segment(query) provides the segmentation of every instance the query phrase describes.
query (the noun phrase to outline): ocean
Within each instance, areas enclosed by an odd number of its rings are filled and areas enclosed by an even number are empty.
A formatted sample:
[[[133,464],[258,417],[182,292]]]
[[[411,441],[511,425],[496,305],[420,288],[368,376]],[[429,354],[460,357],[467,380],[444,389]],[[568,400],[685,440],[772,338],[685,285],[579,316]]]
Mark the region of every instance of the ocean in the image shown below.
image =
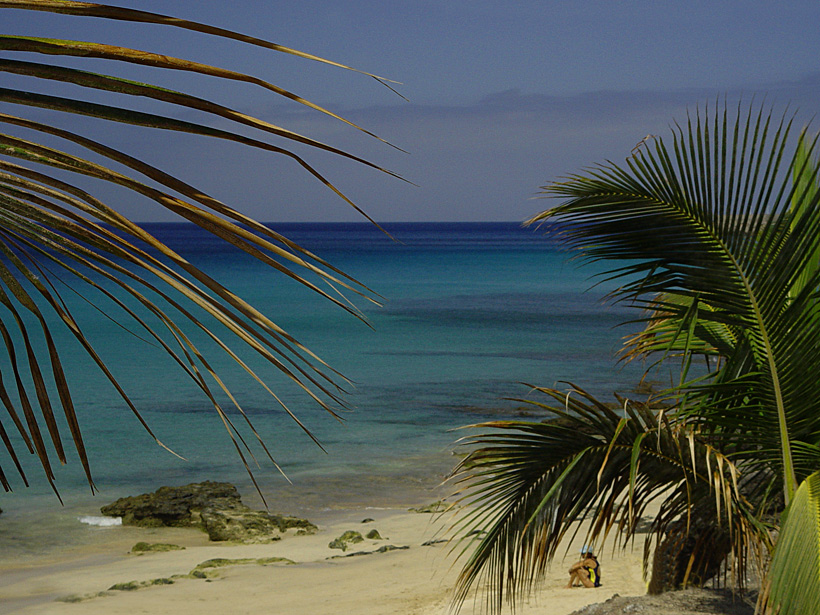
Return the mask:
[[[337,508],[406,506],[442,494],[439,484],[458,459],[456,441],[467,433],[459,427],[491,419],[546,417],[509,398],[531,398],[529,385],[564,387],[569,380],[609,400],[613,390],[629,393],[641,376],[641,365],[617,365],[615,355],[624,336],[633,330],[616,325],[636,315],[627,308],[605,304],[606,284],[594,287],[601,265],[582,266],[542,231],[512,223],[412,223],[383,225],[393,239],[369,224],[272,224],[274,229],[332,263],[384,297],[382,307],[351,296],[366,318],[367,324],[193,226],[181,224],[148,224],[149,231],[261,310],[352,382],[339,422],[273,370],[264,372],[272,387],[322,444],[318,447],[260,386],[219,353],[210,354],[287,478],[254,449],[260,465],[253,471],[272,511],[310,515]],[[213,407],[158,348],[123,330],[124,318],[111,320],[71,293],[63,291],[97,348],[159,438],[182,457],[183,461],[157,446],[68,334],[58,335],[99,493],[92,495],[74,454],[68,467],[57,467],[57,487],[64,504],[52,493],[33,457],[25,460],[31,487],[25,488],[3,450],[0,463],[13,484],[14,493],[0,493],[0,552],[11,558],[86,541],[97,528],[79,520],[99,515],[99,507],[123,496],[204,480],[225,480],[236,483],[249,505],[262,505]],[[92,294],[87,299],[104,307]]]

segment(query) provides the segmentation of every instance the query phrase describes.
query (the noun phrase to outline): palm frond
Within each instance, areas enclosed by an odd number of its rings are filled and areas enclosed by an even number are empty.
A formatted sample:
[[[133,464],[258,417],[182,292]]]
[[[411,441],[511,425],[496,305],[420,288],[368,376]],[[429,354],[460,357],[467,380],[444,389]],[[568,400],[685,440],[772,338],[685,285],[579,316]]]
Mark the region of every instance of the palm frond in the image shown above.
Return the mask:
[[[625,168],[610,163],[543,188],[545,196],[564,198],[563,204],[539,214],[530,222],[557,221],[560,238],[592,260],[631,261],[629,266],[613,270],[612,276],[621,282],[615,297],[653,308],[650,336],[639,338],[643,351],[676,350],[688,340],[709,341],[727,355],[712,379],[688,388],[685,410],[705,428],[731,439],[740,433],[747,447],[770,452],[769,462],[783,478],[787,498],[794,492],[796,478],[806,476],[809,468],[796,468],[791,453],[792,441],[815,442],[820,422],[812,401],[820,397],[820,379],[806,377],[805,356],[812,356],[820,346],[815,255],[820,247],[820,194],[792,182],[792,174],[805,167],[817,144],[795,143],[790,134],[793,117],[774,118],[763,109],[731,112],[726,104],[714,111],[692,115],[684,126],[676,125],[669,146],[661,137],[629,158]],[[697,335],[682,336],[675,333],[687,321],[699,327]],[[691,317],[694,304],[701,305],[695,322]]]
[[[737,487],[738,467],[682,424],[671,423],[664,409],[621,398],[617,409],[602,403],[576,386],[567,392],[537,387],[552,403],[518,400],[539,407],[550,417],[542,422],[500,421],[470,426],[482,432],[462,439],[471,452],[453,472],[458,502],[466,504],[452,528],[460,537],[455,546],[460,556],[470,553],[458,579],[455,604],[461,605],[474,585],[486,586],[485,605],[490,612],[500,612],[505,598],[513,605],[539,581],[565,538],[580,531],[580,520],[589,520],[585,543],[601,543],[614,531],[619,546],[626,546],[634,537],[640,520],[652,502],[660,502],[660,511],[652,523],[652,534],[656,543],[682,518],[687,519],[702,505],[721,520],[721,538],[738,559],[738,570],[744,570],[748,545],[767,537]],[[695,547],[695,556],[716,548],[713,542],[703,542]],[[644,555],[648,566],[652,542],[649,538]],[[687,573],[693,578],[700,572],[697,567]]]
[[[45,440],[49,440],[61,464],[67,460],[55,413],[62,412],[91,487],[95,486],[62,361],[46,313],[53,313],[79,343],[150,433],[137,408],[93,346],[56,288],[63,285],[84,297],[78,286],[105,297],[116,313],[141,331],[144,339],[164,350],[212,403],[247,469],[253,454],[250,444],[218,401],[217,389],[229,398],[268,458],[273,458],[226,382],[219,376],[209,353],[199,347],[187,330],[197,330],[258,383],[285,412],[292,413],[246,358],[260,357],[336,417],[334,407],[343,406],[347,380],[271,319],[112,207],[89,186],[118,185],[214,235],[360,319],[365,319],[345,293],[378,304],[379,296],[316,255],[201,190],[128,153],[41,119],[46,109],[50,117],[83,115],[102,122],[119,123],[235,143],[287,158],[360,212],[358,207],[307,160],[289,149],[296,145],[338,156],[395,177],[399,176],[355,154],[207,99],[147,83],[138,83],[115,73],[125,64],[139,64],[163,71],[184,71],[227,82],[243,82],[334,119],[379,140],[379,136],[302,97],[253,75],[151,52],[92,42],[0,35],[0,54],[14,53],[15,57],[0,57],[0,71],[30,80],[32,89],[0,88],[0,101],[20,107],[20,114],[0,113],[0,245],[0,302],[6,311],[0,330],[13,379],[0,380],[0,401],[26,448],[37,455],[47,480],[54,486],[54,473]],[[48,0],[0,0],[0,9],[21,9],[109,19],[199,32],[351,70],[355,69],[274,43],[211,26],[142,11],[91,3]],[[25,484],[29,483],[8,433],[0,420],[0,439]],[[110,60],[111,75],[84,69],[89,57]],[[165,110],[148,114],[133,108],[132,101],[147,97]],[[197,112],[203,121],[182,121],[173,116],[176,108]],[[36,93],[36,84],[49,81],[58,94]],[[66,58],[81,66],[58,66],[41,58]],[[111,96],[112,105],[84,98],[101,92]],[[45,353],[34,344],[32,325],[45,342]],[[0,467],[0,482],[7,491],[12,485]],[[59,86],[81,95],[60,96]],[[388,79],[362,73],[387,85]],[[25,112],[38,109],[37,119]]]
[[[770,574],[762,604],[766,608],[765,612],[783,615],[801,615],[820,612],[820,471],[810,476],[800,485],[788,510],[781,528],[771,565]]]

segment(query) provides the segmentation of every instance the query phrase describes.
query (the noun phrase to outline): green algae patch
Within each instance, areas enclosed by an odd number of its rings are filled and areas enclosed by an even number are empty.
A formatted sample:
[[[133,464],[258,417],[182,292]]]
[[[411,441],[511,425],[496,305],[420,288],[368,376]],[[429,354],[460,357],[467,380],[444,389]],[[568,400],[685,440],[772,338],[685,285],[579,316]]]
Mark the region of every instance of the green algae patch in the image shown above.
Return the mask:
[[[390,552],[396,550],[407,550],[411,547],[407,546],[385,545],[373,551],[360,551],[344,555],[336,555],[326,559],[335,559],[346,558]]]
[[[329,543],[328,547],[332,549],[339,549],[343,551],[347,550],[349,544],[353,544],[363,542],[364,539],[360,532],[350,530],[345,532],[340,536]]]
[[[174,583],[173,579],[162,577],[164,578],[157,578],[145,581],[132,581],[115,584],[108,588],[109,591],[133,591],[148,587],[160,585],[169,585]]]
[[[174,580],[173,580],[169,578],[157,578],[150,581],[151,586],[152,585],[170,585],[174,583]]]
[[[79,603],[101,597],[111,596],[113,594],[108,591],[101,591],[101,592],[82,594],[75,594],[56,598],[54,601],[66,603]]]
[[[144,583],[146,582],[131,581],[129,582],[117,583],[108,588],[109,590],[114,591],[133,591],[145,586]]]
[[[217,569],[238,565],[249,565],[296,564],[293,560],[280,557],[266,557],[262,558],[240,558],[236,559],[218,558],[207,560],[199,564],[189,574],[181,574],[142,581],[131,581],[114,584],[105,591],[95,593],[70,595],[57,598],[56,601],[67,603],[78,603],[97,598],[114,595],[113,592],[120,591],[134,591],[154,586],[170,585],[181,579],[208,579],[218,576]]]
[[[204,561],[196,566],[188,575],[194,578],[208,578],[215,569],[231,566],[244,565],[263,565],[280,564],[291,565],[296,563],[292,560],[280,557],[268,557],[264,558],[238,558],[234,559],[224,558],[216,558]]]
[[[57,598],[55,601],[66,603],[79,603],[98,598],[112,596],[114,591],[134,591],[149,587],[161,585],[170,585],[174,583],[174,578],[180,578],[178,575],[173,578],[157,578],[145,581],[131,581],[114,584],[106,590],[100,592],[84,594],[75,594]]]
[[[430,504],[423,506],[415,508],[411,508],[407,509],[411,512],[422,513],[434,513],[443,512],[448,509],[448,505],[443,501],[439,500]]]
[[[167,552],[171,551],[184,550],[185,547],[173,544],[165,543],[157,543],[137,542],[131,549],[131,553],[140,555],[149,552]]]

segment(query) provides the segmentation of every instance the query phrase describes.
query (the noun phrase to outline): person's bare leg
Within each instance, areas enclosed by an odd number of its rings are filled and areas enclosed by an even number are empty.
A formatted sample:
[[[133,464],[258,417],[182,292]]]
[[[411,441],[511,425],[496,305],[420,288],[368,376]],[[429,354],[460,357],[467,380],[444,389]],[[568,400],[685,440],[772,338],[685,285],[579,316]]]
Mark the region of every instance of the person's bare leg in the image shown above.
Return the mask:
[[[595,586],[593,582],[591,581],[590,576],[588,571],[582,568],[579,572],[579,579],[583,586],[587,588],[594,588]]]
[[[569,583],[564,587],[567,589],[572,589],[576,582],[587,588],[594,588],[595,586],[589,576],[589,572],[581,567],[580,569],[576,570],[571,573]]]
[[[576,586],[582,585],[586,587],[594,587],[594,585],[589,578],[589,573],[585,569],[581,568],[570,573],[570,579],[568,583],[565,587],[566,589],[570,589]]]

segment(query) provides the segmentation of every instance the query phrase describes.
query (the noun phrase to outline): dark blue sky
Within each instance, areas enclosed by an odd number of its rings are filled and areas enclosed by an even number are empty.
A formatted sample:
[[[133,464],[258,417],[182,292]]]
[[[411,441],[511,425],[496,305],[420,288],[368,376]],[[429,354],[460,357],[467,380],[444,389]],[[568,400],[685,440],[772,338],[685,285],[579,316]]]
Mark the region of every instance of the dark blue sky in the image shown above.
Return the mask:
[[[379,221],[436,220],[522,220],[548,204],[531,200],[542,184],[605,159],[622,160],[645,134],[668,134],[669,122],[719,98],[767,101],[777,109],[798,108],[802,123],[820,111],[820,2],[711,2],[523,2],[451,1],[445,2],[297,1],[145,0],[120,4],[220,25],[333,59],[398,81],[406,102],[366,77],[303,60],[164,28],[10,11],[0,12],[5,31],[18,34],[85,39],[149,49],[254,73],[343,114],[409,152],[401,153],[330,120],[310,114],[258,88],[211,83],[201,77],[157,76],[149,69],[128,69],[127,75],[228,102],[241,110],[347,149],[400,173],[417,187],[329,156],[301,152],[358,204]],[[81,124],[108,143],[164,165],[232,205],[263,220],[304,221],[360,219],[353,210],[286,159],[195,139],[120,128],[104,128],[72,119],[66,125]],[[140,220],[171,219],[152,206],[114,193],[110,197]],[[4,76],[0,80],[19,87],[25,82]],[[105,62],[95,62],[94,70],[106,70]]]

